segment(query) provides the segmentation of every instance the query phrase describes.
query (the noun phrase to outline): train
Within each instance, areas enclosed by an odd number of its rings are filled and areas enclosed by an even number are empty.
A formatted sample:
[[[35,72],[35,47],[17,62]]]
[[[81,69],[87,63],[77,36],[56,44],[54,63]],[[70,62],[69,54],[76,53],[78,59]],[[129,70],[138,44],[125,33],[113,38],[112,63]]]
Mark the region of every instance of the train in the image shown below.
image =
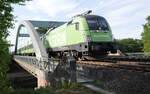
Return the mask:
[[[76,56],[74,57],[90,56],[94,57],[95,56],[107,55],[109,53],[107,52],[116,53],[117,51],[117,47],[115,41],[114,43],[114,38],[109,24],[104,17],[97,15],[90,15],[91,11],[87,11],[87,12],[74,16],[71,21],[67,22],[60,26],[56,28],[50,29],[41,37],[41,40],[46,49],[46,50],[49,55],[49,56],[53,56],[58,55],[58,56],[69,55]],[[21,54],[25,54],[33,53],[33,47],[30,43],[30,45],[27,45],[19,49],[19,51]]]

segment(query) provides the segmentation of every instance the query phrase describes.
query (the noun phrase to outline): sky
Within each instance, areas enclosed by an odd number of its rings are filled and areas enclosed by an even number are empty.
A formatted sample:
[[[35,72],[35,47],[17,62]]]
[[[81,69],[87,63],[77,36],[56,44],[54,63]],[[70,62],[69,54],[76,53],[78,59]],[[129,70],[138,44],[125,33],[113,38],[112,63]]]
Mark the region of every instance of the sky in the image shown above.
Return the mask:
[[[19,23],[24,20],[31,20],[58,21],[70,21],[73,16],[84,12],[88,10],[92,10],[92,14],[103,16],[107,20],[111,27],[112,31],[113,34],[116,39],[131,38],[137,39],[141,39],[141,33],[143,32],[143,28],[142,25],[146,23],[146,22],[145,18],[149,16],[150,16],[150,8],[149,3],[150,5],[150,0],[33,0],[29,2],[28,3],[27,1],[25,6],[17,5],[13,5],[14,9],[13,14],[16,16],[15,27],[14,29],[10,29],[10,35],[7,40],[11,42],[11,44],[15,44],[16,34]]]

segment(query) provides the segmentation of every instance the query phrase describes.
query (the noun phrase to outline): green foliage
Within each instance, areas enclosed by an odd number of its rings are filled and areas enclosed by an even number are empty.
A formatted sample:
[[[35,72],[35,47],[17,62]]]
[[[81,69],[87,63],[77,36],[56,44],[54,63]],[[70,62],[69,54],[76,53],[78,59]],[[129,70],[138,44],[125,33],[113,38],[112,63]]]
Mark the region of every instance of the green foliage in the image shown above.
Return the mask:
[[[120,48],[121,52],[142,52],[143,46],[143,44],[141,40],[137,39],[128,38],[126,39],[120,39],[122,40],[117,39],[115,40],[118,45],[119,45],[119,50]]]
[[[95,80],[93,83],[94,85],[100,87],[104,89],[108,89],[107,85],[105,85],[107,84],[98,80]]]
[[[62,88],[64,89],[69,88],[77,88],[81,86],[77,83],[73,82],[72,83],[68,82],[64,82],[62,83],[56,87],[57,89]]]
[[[144,52],[150,52],[150,17],[149,15],[146,19],[147,21],[148,22],[143,25],[144,31],[142,34],[142,41],[144,45],[144,49],[143,47]]]
[[[99,92],[97,92],[85,87],[80,85],[81,84],[75,83],[71,83],[70,85],[64,88],[64,87],[59,88],[57,87],[53,88],[55,87],[40,88],[36,89],[37,90],[31,89],[17,89],[13,91],[12,91],[8,94],[102,94]]]
[[[8,79],[6,73],[7,72],[9,68],[8,68],[10,61],[10,57],[8,51],[8,46],[7,41],[0,40],[0,44],[1,42],[0,47],[0,91],[6,91],[8,87],[7,83]]]
[[[45,34],[48,30],[48,28],[39,27],[37,30],[39,34]]]
[[[79,87],[81,86],[77,83],[73,82],[70,84],[70,88],[74,88]]]
[[[35,90],[33,89],[27,89],[19,88],[21,89],[17,89],[11,92],[10,94],[54,94],[54,89],[50,88],[40,88]]]
[[[13,27],[14,15],[13,17],[12,10],[13,12],[12,4],[23,4],[23,2],[28,1],[30,0],[0,0],[0,92],[6,92],[8,88],[7,80],[8,80],[6,73],[7,72],[9,68],[8,67],[10,62],[10,58],[8,48],[9,46],[7,41],[6,40],[6,39],[9,34],[8,29]]]

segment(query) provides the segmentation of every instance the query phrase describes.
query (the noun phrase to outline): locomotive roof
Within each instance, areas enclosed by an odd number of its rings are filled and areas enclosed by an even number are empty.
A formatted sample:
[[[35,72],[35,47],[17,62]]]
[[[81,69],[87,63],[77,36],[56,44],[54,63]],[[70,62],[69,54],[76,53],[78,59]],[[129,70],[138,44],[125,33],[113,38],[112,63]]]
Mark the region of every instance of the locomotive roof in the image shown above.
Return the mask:
[[[103,18],[104,18],[104,17],[97,15],[77,15],[72,18],[78,17],[82,17],[89,18],[89,19],[98,17]]]

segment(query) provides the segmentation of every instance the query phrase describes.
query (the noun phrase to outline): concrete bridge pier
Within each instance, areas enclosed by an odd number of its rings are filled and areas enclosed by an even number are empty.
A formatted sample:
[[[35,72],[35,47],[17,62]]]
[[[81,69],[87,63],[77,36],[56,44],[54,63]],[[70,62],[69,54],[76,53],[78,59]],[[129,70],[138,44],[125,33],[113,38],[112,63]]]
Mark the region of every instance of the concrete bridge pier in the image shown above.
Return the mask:
[[[42,70],[36,70],[37,74],[36,72],[37,76],[37,86],[38,88],[43,87],[50,87],[51,85],[49,79],[49,77],[50,73],[48,72],[46,72]]]

